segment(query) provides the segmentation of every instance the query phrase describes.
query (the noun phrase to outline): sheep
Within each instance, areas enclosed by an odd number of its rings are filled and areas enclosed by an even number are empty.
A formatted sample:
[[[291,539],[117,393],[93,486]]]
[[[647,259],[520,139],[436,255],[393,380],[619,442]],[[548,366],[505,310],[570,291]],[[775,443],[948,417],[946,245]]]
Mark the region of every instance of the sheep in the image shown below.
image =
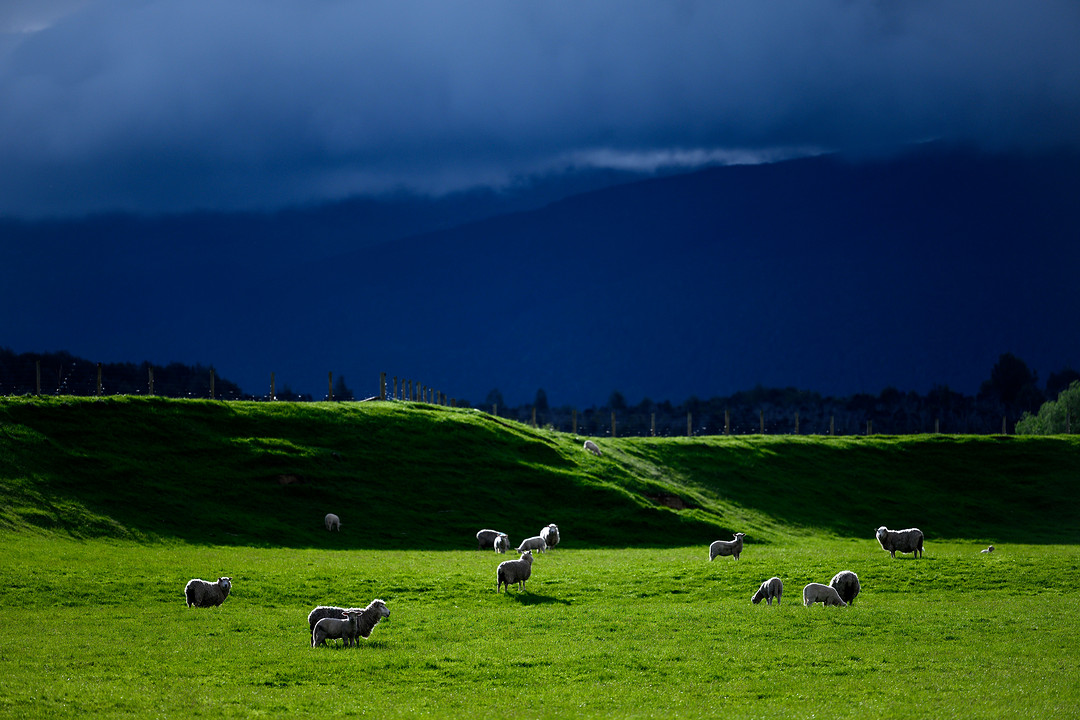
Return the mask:
[[[495,539],[493,545],[495,553],[503,554],[508,550],[509,546],[508,536],[501,532]]]
[[[744,533],[739,532],[734,534],[734,540],[730,541],[718,540],[712,543],[709,550],[710,562],[719,556],[733,555],[736,561],[739,559],[743,545]]]
[[[518,584],[520,589],[524,592],[525,582],[530,577],[533,560],[532,551],[526,550],[521,555],[520,559],[503,561],[497,568],[497,592],[501,592],[501,588],[504,583],[508,590],[511,584]]]
[[[596,456],[601,456],[602,454],[599,448],[596,443],[591,440],[586,440],[583,445],[584,450],[589,452]]]
[[[325,526],[328,531],[333,531],[335,530],[340,531],[340,518],[335,514],[330,513],[325,516],[324,521]]]
[[[185,596],[188,607],[209,607],[220,606],[229,595],[231,590],[231,577],[220,577],[215,584],[201,579],[190,579],[185,587]]]
[[[840,598],[846,603],[851,605],[861,589],[860,582],[855,572],[844,570],[837,573],[830,582],[829,586],[835,589]]]
[[[775,597],[779,606],[783,591],[783,583],[779,577],[774,576],[762,583],[758,590],[751,598],[753,604],[758,604],[764,598],[769,606]]]
[[[547,526],[540,531],[540,537],[543,538],[548,548],[554,548],[560,541],[559,531],[556,525],[553,523]]]
[[[876,529],[876,536],[882,548],[890,553],[891,557],[895,558],[895,552],[907,553],[911,552],[915,558],[921,557],[923,552],[923,543],[924,537],[922,531],[917,528],[893,531],[882,526]]]
[[[506,535],[503,532],[491,529],[483,529],[477,532],[476,536],[478,543],[478,550],[493,549],[495,540],[499,535]]]
[[[980,553],[992,553],[994,550],[994,545],[989,545],[988,548],[981,550]]]
[[[340,618],[325,617],[318,620],[312,632],[312,646],[325,645],[327,639],[342,639],[344,648],[355,642],[357,631],[357,622],[363,611],[358,609],[343,610]]]
[[[817,602],[821,602],[826,606],[838,606],[843,607],[847,605],[845,601],[841,599],[835,588],[818,583],[808,583],[803,590],[803,595],[804,605],[809,606]]]
[[[354,611],[360,613],[357,621],[356,634],[351,635],[350,639],[355,642],[357,636],[367,638],[381,619],[390,617],[390,612],[384,601],[380,599],[374,599],[366,608],[344,608],[333,606],[319,606],[313,609],[308,615],[309,629],[313,634],[318,621],[327,618],[340,619],[346,611]]]
[[[529,550],[539,550],[546,553],[547,545],[546,540],[541,536],[533,536],[522,541],[520,545],[515,550],[520,553]]]

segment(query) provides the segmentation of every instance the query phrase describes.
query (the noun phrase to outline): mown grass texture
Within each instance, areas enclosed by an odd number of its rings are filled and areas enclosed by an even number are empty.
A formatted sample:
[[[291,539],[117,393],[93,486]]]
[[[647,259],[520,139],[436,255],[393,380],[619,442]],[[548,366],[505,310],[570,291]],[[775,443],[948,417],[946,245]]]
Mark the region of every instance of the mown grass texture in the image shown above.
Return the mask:
[[[1071,716],[1080,697],[1080,588],[1074,547],[1012,545],[984,555],[974,543],[928,544],[926,558],[890,558],[870,541],[812,540],[793,546],[747,546],[741,559],[707,560],[707,548],[554,550],[537,558],[526,592],[495,592],[495,565],[506,557],[479,551],[326,551],[91,542],[8,536],[0,585],[0,715],[7,717],[139,716],[186,717],[339,716],[388,717],[496,715],[514,717],[1008,717]],[[378,595],[392,611],[359,649],[311,648],[305,616],[315,603],[365,604]],[[840,568],[858,572],[864,589],[851,608],[802,607],[800,593],[806,581],[826,582]],[[214,577],[232,575],[234,592],[219,609],[188,609],[182,587],[190,576]],[[774,573],[785,579],[784,602],[770,607],[748,601],[759,582]]]

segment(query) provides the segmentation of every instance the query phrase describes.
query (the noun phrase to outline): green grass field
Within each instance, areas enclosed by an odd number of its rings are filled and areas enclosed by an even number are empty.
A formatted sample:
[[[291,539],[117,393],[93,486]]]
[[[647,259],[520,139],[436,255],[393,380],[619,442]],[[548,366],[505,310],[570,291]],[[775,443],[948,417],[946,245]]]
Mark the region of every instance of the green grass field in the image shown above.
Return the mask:
[[[266,405],[114,398],[106,399],[0,399],[0,717],[315,717],[835,717],[928,718],[1075,717],[1080,697],[1080,442],[1072,438],[948,437],[601,439],[602,459],[580,451],[581,438],[531,429],[472,412],[403,404]],[[564,543],[537,558],[525,593],[495,591],[495,566],[507,557],[474,550],[476,529],[497,526],[517,541],[549,522],[559,523]],[[363,605],[379,596],[392,612],[357,649],[311,648],[305,615],[316,603]],[[802,607],[801,587],[808,582],[826,582],[841,568],[857,571],[864,590],[851,608]],[[879,524],[922,527],[927,536],[925,558],[889,557],[872,537]],[[220,608],[188,609],[182,595],[187,579],[232,576],[234,592]],[[737,530],[748,534],[742,558],[708,561],[707,543]],[[774,574],[785,580],[781,606],[749,603],[759,583]],[[328,510],[342,515],[342,532],[327,533],[320,523]]]

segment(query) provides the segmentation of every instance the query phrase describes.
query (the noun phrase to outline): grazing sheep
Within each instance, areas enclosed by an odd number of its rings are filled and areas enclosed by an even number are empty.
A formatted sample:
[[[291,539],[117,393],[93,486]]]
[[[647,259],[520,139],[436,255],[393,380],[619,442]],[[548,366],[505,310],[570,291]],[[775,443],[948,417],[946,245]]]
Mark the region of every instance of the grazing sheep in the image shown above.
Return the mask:
[[[810,583],[805,586],[803,590],[803,598],[805,606],[809,606],[817,602],[821,602],[827,606],[838,606],[842,607],[848,605],[840,597],[835,588],[818,583]]]
[[[221,605],[231,592],[231,577],[220,577],[217,582],[213,583],[200,579],[192,579],[185,585],[185,595],[188,607],[212,607]]]
[[[553,522],[541,530],[540,537],[543,538],[548,548],[554,548],[560,541],[559,531],[556,525]]]
[[[994,551],[994,547],[995,546],[991,545],[987,548],[980,551],[982,553],[991,553]]]
[[[355,642],[357,631],[357,622],[363,611],[358,609],[343,610],[341,618],[325,617],[319,620],[312,631],[312,646],[325,645],[327,639],[342,639],[344,648]]]
[[[326,618],[338,619],[347,611],[355,611],[360,613],[357,622],[357,634],[350,637],[354,642],[357,636],[367,638],[375,626],[382,619],[390,616],[390,612],[384,601],[380,599],[374,599],[366,608],[344,608],[332,606],[318,606],[312,610],[308,617],[310,631],[313,632],[319,621]]]
[[[730,541],[718,540],[712,543],[709,550],[710,562],[716,558],[714,557],[733,555],[736,561],[739,559],[743,545],[744,533],[739,532],[734,534],[734,540]]]
[[[882,548],[890,553],[891,557],[895,558],[895,552],[907,553],[911,552],[915,558],[921,557],[923,552],[923,543],[924,537],[922,531],[917,528],[912,528],[898,531],[888,530],[884,525],[876,529],[876,536]]]
[[[845,570],[837,573],[829,583],[830,587],[834,588],[841,599],[848,604],[852,604],[855,598],[859,593],[861,589],[860,583],[857,574],[851,571]]]
[[[501,592],[501,588],[504,583],[509,591],[510,584],[517,584],[523,592],[525,588],[525,581],[530,578],[533,559],[531,551],[527,550],[521,554],[520,559],[504,561],[497,567],[497,592]]]
[[[495,552],[501,554],[505,553],[509,548],[508,535],[500,533],[495,539],[493,545]]]
[[[476,536],[478,543],[478,550],[493,549],[495,540],[499,535],[506,535],[500,531],[489,529],[483,529],[477,532]]]
[[[325,526],[328,531],[333,531],[335,530],[340,531],[340,518],[335,514],[330,513],[325,516],[324,521]]]
[[[547,545],[545,539],[541,536],[533,536],[522,541],[520,545],[516,549],[519,553],[528,550],[539,550],[546,553]]]
[[[758,590],[752,597],[752,603],[757,604],[763,599],[770,605],[774,597],[777,601],[778,605],[780,604],[783,591],[783,583],[779,577],[774,576],[762,583]]]
[[[602,454],[599,448],[596,443],[591,440],[586,440],[583,445],[583,448],[587,451],[597,456],[601,456]]]

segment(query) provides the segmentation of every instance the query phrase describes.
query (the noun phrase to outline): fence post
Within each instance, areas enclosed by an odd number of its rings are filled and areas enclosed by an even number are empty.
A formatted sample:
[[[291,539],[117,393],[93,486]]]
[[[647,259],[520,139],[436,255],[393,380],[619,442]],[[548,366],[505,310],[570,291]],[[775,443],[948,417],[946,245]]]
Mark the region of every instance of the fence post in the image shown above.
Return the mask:
[[[98,361],[97,366],[97,372],[96,395],[100,397],[102,393],[102,363]]]
[[[380,400],[384,401],[387,399],[386,390],[386,372],[380,372]]]
[[[272,371],[270,382],[270,400],[273,401],[276,399],[275,377],[275,373]]]
[[[36,395],[41,395],[41,378],[40,359],[35,361],[36,373]]]
[[[151,365],[148,369],[148,395],[153,396],[154,394],[154,371]]]
[[[655,437],[656,432],[655,431],[655,412],[651,412],[651,429],[650,434]]]
[[[764,413],[763,409],[759,409],[759,422],[760,434],[765,435],[765,428]]]
[[[725,407],[725,418],[724,435],[730,435],[730,414],[729,410]]]
[[[1007,432],[1006,417],[1007,416],[1003,415],[1002,422],[1002,427],[1001,434],[1006,436]]]
[[[572,411],[572,433],[577,435],[577,411],[575,407]]]
[[[867,431],[866,433],[868,436],[872,434],[873,430],[872,429],[872,420],[868,420],[867,423]]]
[[[215,372],[213,366],[210,369],[210,398],[211,400],[215,399]]]
[[[688,410],[687,417],[687,436],[690,437],[692,436],[692,412]]]
[[[611,412],[611,437],[614,438],[616,437],[616,415],[614,409]]]
[[[829,434],[831,436],[835,435],[835,419],[834,415],[830,415],[830,430]]]
[[[395,400],[399,399],[398,390],[398,377],[394,375],[393,380],[393,397]]]
[[[328,401],[333,402],[333,382],[332,371],[328,371]]]

